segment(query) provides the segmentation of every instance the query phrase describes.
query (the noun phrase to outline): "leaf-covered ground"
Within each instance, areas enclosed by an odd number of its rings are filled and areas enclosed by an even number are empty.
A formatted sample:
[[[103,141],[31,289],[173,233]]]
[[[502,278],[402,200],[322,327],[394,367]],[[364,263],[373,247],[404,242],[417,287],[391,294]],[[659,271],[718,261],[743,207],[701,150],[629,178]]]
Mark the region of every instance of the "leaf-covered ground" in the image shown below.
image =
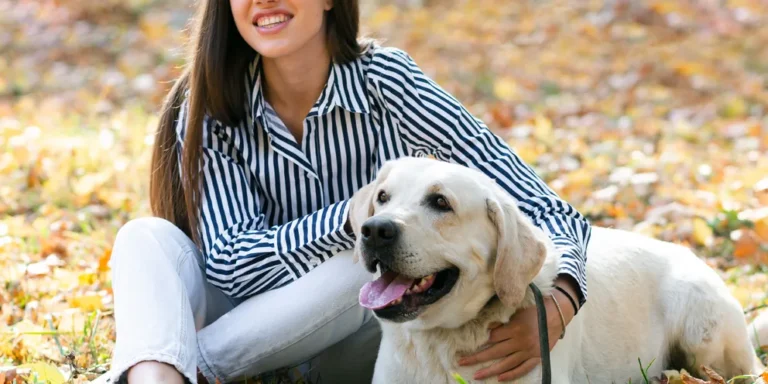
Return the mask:
[[[628,229],[693,247],[713,267],[718,269],[746,310],[766,304],[768,272],[768,52],[768,3],[760,0],[690,1],[531,1],[405,0],[397,2],[364,2],[364,33],[407,51],[426,72],[513,146],[556,191],[597,224]],[[104,0],[100,2],[65,0],[0,0],[0,355],[0,384],[11,375],[10,366],[32,383],[30,371],[83,383],[108,368],[114,336],[109,266],[110,247],[117,229],[130,218],[149,214],[147,197],[150,151],[160,102],[184,60],[185,24],[192,11],[192,0]]]

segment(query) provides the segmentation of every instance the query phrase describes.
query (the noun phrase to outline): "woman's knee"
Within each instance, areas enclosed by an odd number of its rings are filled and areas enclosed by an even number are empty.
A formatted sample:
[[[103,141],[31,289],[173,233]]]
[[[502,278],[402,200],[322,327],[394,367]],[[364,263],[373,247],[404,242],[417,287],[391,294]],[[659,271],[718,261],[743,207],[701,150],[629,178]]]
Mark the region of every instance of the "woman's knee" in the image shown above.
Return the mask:
[[[187,256],[196,263],[195,257],[188,256],[197,252],[195,245],[179,228],[167,220],[157,217],[143,217],[130,220],[118,230],[113,247],[111,263],[113,269],[119,269],[121,264],[125,261],[136,261],[146,258],[151,258],[155,260],[159,257],[167,258],[177,269]]]

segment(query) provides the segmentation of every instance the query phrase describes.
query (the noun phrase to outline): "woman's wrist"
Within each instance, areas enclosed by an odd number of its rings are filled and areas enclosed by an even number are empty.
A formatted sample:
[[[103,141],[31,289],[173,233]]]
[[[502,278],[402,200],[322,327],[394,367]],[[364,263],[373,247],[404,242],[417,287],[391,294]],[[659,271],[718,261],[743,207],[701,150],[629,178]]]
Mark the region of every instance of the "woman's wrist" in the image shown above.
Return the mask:
[[[561,275],[555,280],[554,284],[556,289],[553,292],[568,322],[575,316],[579,309],[577,300],[578,296],[578,287],[573,278],[567,275]]]

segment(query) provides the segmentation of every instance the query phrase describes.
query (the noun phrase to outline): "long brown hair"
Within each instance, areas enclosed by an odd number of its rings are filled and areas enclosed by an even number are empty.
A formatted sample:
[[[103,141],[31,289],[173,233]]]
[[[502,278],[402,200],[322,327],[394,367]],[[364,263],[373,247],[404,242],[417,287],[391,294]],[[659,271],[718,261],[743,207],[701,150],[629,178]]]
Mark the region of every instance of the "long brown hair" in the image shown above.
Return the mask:
[[[194,20],[188,65],[175,83],[163,104],[151,161],[150,194],[150,203],[153,214],[173,223],[200,245],[198,226],[201,182],[200,171],[202,164],[202,123],[206,114],[226,125],[235,125],[245,117],[244,107],[246,94],[244,77],[248,66],[257,54],[238,33],[228,0],[202,0],[199,4]],[[326,31],[328,47],[335,63],[343,64],[356,59],[365,49],[357,38],[359,27],[359,9],[357,0],[337,0],[332,9],[326,12]],[[186,126],[180,168],[175,127],[179,109],[184,101],[186,91],[189,91],[186,115]]]

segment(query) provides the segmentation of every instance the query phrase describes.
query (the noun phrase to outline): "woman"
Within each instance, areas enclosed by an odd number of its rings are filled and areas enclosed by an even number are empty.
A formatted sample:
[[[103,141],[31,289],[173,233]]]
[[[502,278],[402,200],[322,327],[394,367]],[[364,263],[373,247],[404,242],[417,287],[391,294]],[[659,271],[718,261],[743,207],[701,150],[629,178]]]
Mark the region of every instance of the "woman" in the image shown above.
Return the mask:
[[[380,335],[370,313],[357,305],[357,291],[370,277],[361,267],[342,257],[332,257],[340,250],[351,249],[354,239],[347,225],[348,198],[373,179],[382,162],[402,156],[430,156],[476,168],[495,178],[519,203],[520,209],[551,237],[565,256],[556,297],[547,299],[552,345],[586,298],[584,269],[590,225],[576,210],[555,195],[517,155],[458,102],[429,79],[405,52],[358,40],[358,5],[356,0],[201,0],[189,67],[175,85],[165,103],[152,159],[151,202],[155,217],[132,220],[119,231],[113,250],[113,282],[117,339],[110,378],[132,383],[218,381],[225,382],[309,361],[311,374],[319,374],[324,382],[369,382]],[[491,348],[460,360],[463,365],[501,358],[497,364],[478,372],[477,378],[499,375],[503,380],[521,376],[539,363],[535,310],[522,312],[490,333]],[[554,301],[562,302],[563,321]]]

